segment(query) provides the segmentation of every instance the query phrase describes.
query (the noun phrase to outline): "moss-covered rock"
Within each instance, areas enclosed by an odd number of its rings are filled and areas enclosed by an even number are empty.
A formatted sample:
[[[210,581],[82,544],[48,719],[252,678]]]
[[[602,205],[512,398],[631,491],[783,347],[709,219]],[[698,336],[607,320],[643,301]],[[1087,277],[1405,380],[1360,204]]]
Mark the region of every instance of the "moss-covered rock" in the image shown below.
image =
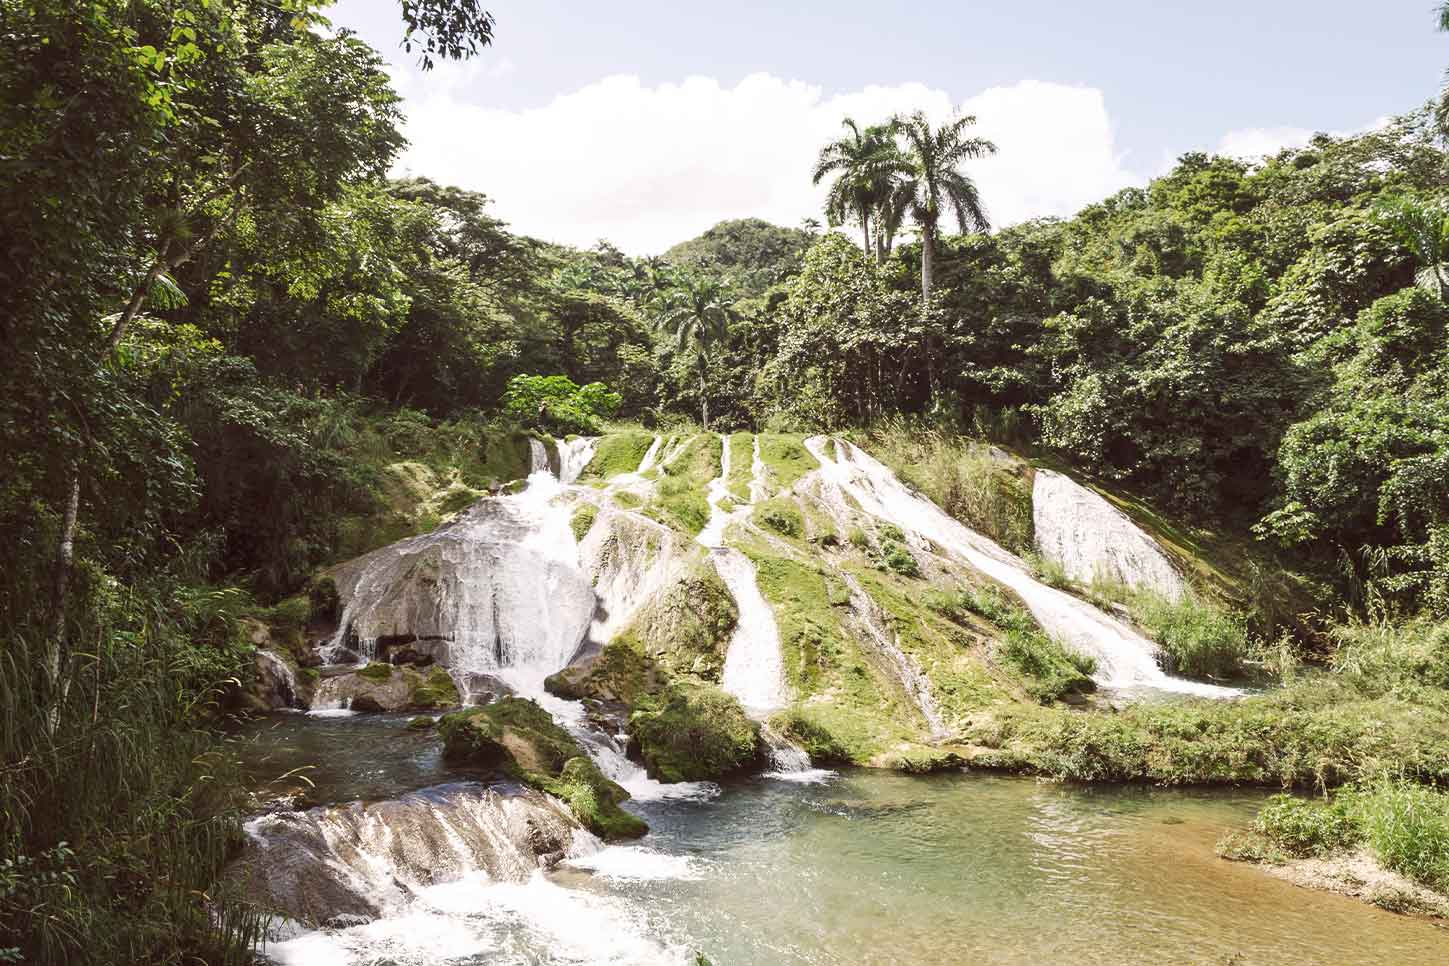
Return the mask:
[[[447,672],[435,666],[425,675],[410,667],[395,667],[377,661],[359,670],[324,678],[317,684],[313,700],[324,702],[331,707],[345,707],[361,712],[427,711],[455,707],[461,703],[457,690]]]
[[[411,709],[438,709],[458,707],[462,702],[454,681],[447,671],[435,666],[422,681],[411,692],[409,703]]]
[[[370,681],[387,681],[394,675],[394,668],[389,664],[382,662],[372,662],[354,673]]]
[[[597,479],[605,480],[617,475],[634,472],[640,465],[655,437],[650,433],[634,431],[603,435],[595,445],[593,456],[580,475],[581,480]]]
[[[711,565],[701,562],[687,570],[669,589],[642,608],[630,626],[608,643],[598,654],[551,676],[545,683],[550,692],[570,699],[590,698],[633,705],[646,695],[660,694],[671,679],[686,677],[708,682],[718,682],[730,636],[738,621],[738,609],[728,589]]]
[[[516,779],[564,800],[583,825],[605,838],[633,838],[647,833],[647,824],[619,807],[630,796],[622,787],[607,779],[568,733],[558,726],[543,708],[525,699],[508,697],[482,707],[471,708],[445,715],[437,725],[444,741],[444,755],[449,761],[470,763],[500,768]]]
[[[592,528],[598,514],[598,507],[592,504],[584,504],[576,509],[571,518],[571,527],[576,541],[582,541]]]
[[[673,782],[717,779],[752,765],[760,759],[758,726],[748,718],[737,700],[714,686],[681,683],[670,687],[663,695],[646,697],[631,713],[628,723],[629,735],[636,740],[649,775],[661,781]]]
[[[407,724],[407,729],[411,731],[425,731],[432,730],[436,725],[436,719],[427,715],[420,715],[409,720]]]

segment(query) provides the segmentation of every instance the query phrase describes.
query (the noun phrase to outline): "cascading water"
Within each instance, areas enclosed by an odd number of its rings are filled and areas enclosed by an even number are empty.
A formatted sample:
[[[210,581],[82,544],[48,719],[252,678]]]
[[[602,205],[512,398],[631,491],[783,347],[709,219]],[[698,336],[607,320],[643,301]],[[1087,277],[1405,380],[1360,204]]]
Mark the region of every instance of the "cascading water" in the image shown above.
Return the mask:
[[[529,437],[530,455],[530,475],[549,472],[549,466],[547,450],[542,441],[536,438]]]
[[[634,475],[642,476],[651,470],[656,464],[663,440],[662,436],[655,436],[651,443]]]
[[[256,672],[263,691],[271,696],[273,707],[292,708],[299,707],[297,681],[291,667],[276,654],[266,649],[258,649],[255,656]]]
[[[885,660],[889,662],[896,676],[927,722],[933,737],[940,737],[946,733],[945,725],[931,689],[929,680],[912,658],[903,652],[894,636],[883,627],[874,604],[853,575],[847,572],[841,572],[850,596],[850,606],[862,630]]]
[[[321,964],[495,962],[537,962],[532,951],[545,951],[549,962],[675,964],[685,962],[686,954],[652,937],[626,902],[553,883],[541,871],[561,863],[586,868],[635,870],[635,876],[654,874],[688,874],[677,859],[634,848],[606,847],[575,823],[560,804],[536,792],[521,789],[511,795],[465,783],[426,789],[395,800],[265,815],[247,823],[248,858],[230,874],[243,880],[252,895],[289,915],[262,953],[283,966],[317,966]],[[296,922],[303,919],[325,923],[328,928],[306,932]]]
[[[1215,697],[1228,697],[1241,693],[1234,689],[1183,680],[1166,675],[1156,662],[1152,643],[1087,603],[1035,580],[1021,560],[947,515],[944,511],[904,486],[889,469],[847,441],[818,436],[807,439],[805,445],[821,464],[820,473],[823,479],[854,499],[863,511],[933,543],[946,552],[1015,591],[1047,633],[1094,657],[1098,663],[1097,681],[1106,688],[1148,688]]]
[[[721,683],[725,691],[735,696],[751,716],[762,719],[785,705],[787,699],[778,629],[773,612],[759,590],[753,563],[742,552],[725,546],[724,535],[726,529],[746,507],[727,513],[720,504],[729,496],[727,484],[731,463],[728,437],[722,435],[721,475],[709,483],[707,499],[711,512],[708,524],[697,536],[698,543],[710,549],[711,562],[735,599],[739,612],[739,620],[727,648]]]
[[[558,480],[566,486],[575,482],[592,458],[598,440],[585,437],[574,437],[569,439],[556,441],[559,464]]]

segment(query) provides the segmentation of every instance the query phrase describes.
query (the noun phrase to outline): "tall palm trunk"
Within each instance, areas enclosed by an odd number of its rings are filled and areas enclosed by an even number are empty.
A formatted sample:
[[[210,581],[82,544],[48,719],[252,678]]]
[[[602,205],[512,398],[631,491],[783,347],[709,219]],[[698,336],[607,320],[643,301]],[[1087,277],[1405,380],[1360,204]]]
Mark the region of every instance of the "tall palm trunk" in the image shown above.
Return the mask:
[[[922,223],[922,255],[921,274],[923,303],[929,301],[933,284],[934,224],[928,220]]]
[[[870,230],[870,223],[869,208],[862,204],[859,214],[863,232],[863,244],[864,252],[868,262],[872,255],[872,248]]]
[[[709,396],[707,372],[707,365],[702,354],[699,375],[700,379],[702,426],[703,430],[707,432],[709,427]]]
[[[922,223],[922,260],[921,267],[923,324],[927,321],[933,281],[933,265],[935,230],[934,220],[926,219]],[[925,357],[927,376],[927,408],[936,397],[935,347],[935,337],[928,324],[923,326],[925,333]]]

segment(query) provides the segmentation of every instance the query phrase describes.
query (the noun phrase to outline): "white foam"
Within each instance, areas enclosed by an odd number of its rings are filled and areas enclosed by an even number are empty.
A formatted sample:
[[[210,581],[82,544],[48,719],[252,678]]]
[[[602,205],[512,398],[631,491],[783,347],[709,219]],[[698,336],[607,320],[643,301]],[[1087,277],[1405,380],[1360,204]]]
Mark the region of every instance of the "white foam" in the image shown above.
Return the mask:
[[[588,855],[567,860],[564,864],[572,868],[587,870],[604,879],[656,881],[663,880],[694,880],[702,877],[694,860],[687,856],[672,855],[641,846],[610,846]]]

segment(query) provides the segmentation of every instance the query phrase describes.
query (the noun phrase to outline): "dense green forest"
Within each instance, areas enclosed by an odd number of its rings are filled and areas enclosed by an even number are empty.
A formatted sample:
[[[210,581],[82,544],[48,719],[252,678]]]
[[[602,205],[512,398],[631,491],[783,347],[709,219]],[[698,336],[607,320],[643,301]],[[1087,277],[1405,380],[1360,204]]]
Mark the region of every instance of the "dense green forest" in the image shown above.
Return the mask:
[[[389,482],[380,466],[403,455],[478,493],[507,480],[518,433],[597,433],[609,419],[660,429],[698,421],[717,431],[845,429],[897,421],[987,440],[1076,468],[1169,512],[1244,539],[1312,586],[1313,614],[1294,622],[1299,653],[1322,660],[1341,620],[1419,621],[1425,675],[1449,682],[1449,593],[1449,208],[1449,158],[1432,107],[1356,137],[1325,137],[1259,162],[1189,153],[1165,176],[1099,201],[1069,219],[1043,219],[989,232],[989,203],[960,171],[993,148],[962,119],[937,129],[919,115],[848,131],[821,153],[819,177],[832,183],[827,220],[854,223],[864,235],[729,220],[653,258],[563,247],[513,233],[477,192],[387,174],[402,145],[400,107],[378,53],[348,34],[317,30],[310,3],[236,0],[107,0],[85,4],[0,2],[1,237],[0,548],[0,962],[242,962],[257,924],[244,907],[208,890],[239,837],[231,762],[213,734],[250,663],[239,621],[305,589],[314,569],[384,542]],[[404,3],[400,26],[421,56],[457,57],[490,41],[492,22],[472,3]]]

